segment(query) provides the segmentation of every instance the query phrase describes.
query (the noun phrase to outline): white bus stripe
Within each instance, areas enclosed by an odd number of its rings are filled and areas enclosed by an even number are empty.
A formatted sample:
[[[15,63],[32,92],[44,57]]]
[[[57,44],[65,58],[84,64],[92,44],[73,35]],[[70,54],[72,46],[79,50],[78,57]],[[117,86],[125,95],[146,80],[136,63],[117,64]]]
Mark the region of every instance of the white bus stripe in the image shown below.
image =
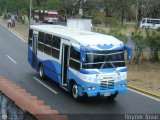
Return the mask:
[[[51,88],[39,80],[38,78],[34,77],[32,78],[34,79],[39,83],[42,85],[55,94],[57,94],[59,93],[55,90]]]

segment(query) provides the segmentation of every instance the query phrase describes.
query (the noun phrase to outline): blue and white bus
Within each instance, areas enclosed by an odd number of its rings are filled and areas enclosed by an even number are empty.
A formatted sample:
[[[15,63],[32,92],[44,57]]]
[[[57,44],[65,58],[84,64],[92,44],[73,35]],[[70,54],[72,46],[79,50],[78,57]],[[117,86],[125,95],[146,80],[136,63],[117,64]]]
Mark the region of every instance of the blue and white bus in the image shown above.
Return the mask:
[[[39,72],[39,75],[42,79],[45,75],[57,83],[64,89],[71,93],[74,99],[80,100],[84,95],[89,97],[96,96],[106,96],[110,99],[114,99],[118,94],[122,94],[127,92],[127,67],[125,63],[125,55],[129,60],[132,55],[132,50],[128,47],[124,45],[121,41],[114,37],[109,35],[105,35],[97,33],[87,31],[79,30],[63,26],[57,25],[32,25],[29,30],[28,51],[28,60],[30,64],[33,68]],[[127,53],[127,55],[124,54]]]

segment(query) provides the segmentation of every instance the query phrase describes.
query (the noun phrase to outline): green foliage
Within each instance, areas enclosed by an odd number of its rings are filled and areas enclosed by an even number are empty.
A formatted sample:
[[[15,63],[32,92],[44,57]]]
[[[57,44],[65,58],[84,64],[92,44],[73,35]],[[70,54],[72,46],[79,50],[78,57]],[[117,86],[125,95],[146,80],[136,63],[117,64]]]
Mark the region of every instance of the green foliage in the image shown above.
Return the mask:
[[[146,41],[145,43],[145,38],[140,30],[136,29],[133,33],[132,31],[132,40],[134,41],[135,45],[135,63],[138,64],[140,63],[140,56],[141,58],[143,54],[143,50],[145,47]]]
[[[160,31],[159,30],[155,31],[155,30],[150,31],[146,29],[146,44],[150,49],[150,60],[153,62],[160,61]]]
[[[60,7],[62,0],[47,0],[46,5],[47,9],[50,10],[57,10],[62,9]]]
[[[114,28],[119,28],[117,29],[123,28],[123,26],[116,18],[112,18],[106,17],[105,22],[107,26],[107,27]]]
[[[100,12],[96,12],[94,15],[93,19],[92,20],[93,24],[103,24],[101,23],[106,22],[104,21],[105,19],[105,13]]]
[[[114,36],[119,39],[125,43],[126,43],[128,39],[127,39],[126,35],[119,31],[121,30],[117,27],[118,28],[112,28],[109,30],[109,34]]]

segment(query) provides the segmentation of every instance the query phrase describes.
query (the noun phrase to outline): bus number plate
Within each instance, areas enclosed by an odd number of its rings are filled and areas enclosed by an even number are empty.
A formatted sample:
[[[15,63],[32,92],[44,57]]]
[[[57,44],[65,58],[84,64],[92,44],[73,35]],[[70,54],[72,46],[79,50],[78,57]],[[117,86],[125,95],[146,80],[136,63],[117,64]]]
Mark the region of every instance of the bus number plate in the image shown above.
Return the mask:
[[[110,96],[110,93],[104,93],[104,96]]]

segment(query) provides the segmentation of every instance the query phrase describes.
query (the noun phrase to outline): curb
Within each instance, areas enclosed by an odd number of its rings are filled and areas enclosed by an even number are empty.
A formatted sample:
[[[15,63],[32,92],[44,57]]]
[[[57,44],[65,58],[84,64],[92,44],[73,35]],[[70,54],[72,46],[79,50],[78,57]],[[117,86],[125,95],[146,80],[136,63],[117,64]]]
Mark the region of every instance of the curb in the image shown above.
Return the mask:
[[[155,94],[145,90],[139,88],[131,85],[128,85],[128,87],[132,89],[143,93],[151,96],[156,98],[160,99],[160,95]]]
[[[0,91],[6,95],[8,97],[15,102],[16,105],[20,107],[23,111],[27,111],[28,112],[34,116],[39,120],[68,120],[67,116],[65,115],[60,115],[57,110],[51,110],[53,109],[49,106],[46,106],[43,101],[38,100],[37,96],[33,96],[24,89],[21,88],[15,84],[8,80],[3,77],[0,76]]]

